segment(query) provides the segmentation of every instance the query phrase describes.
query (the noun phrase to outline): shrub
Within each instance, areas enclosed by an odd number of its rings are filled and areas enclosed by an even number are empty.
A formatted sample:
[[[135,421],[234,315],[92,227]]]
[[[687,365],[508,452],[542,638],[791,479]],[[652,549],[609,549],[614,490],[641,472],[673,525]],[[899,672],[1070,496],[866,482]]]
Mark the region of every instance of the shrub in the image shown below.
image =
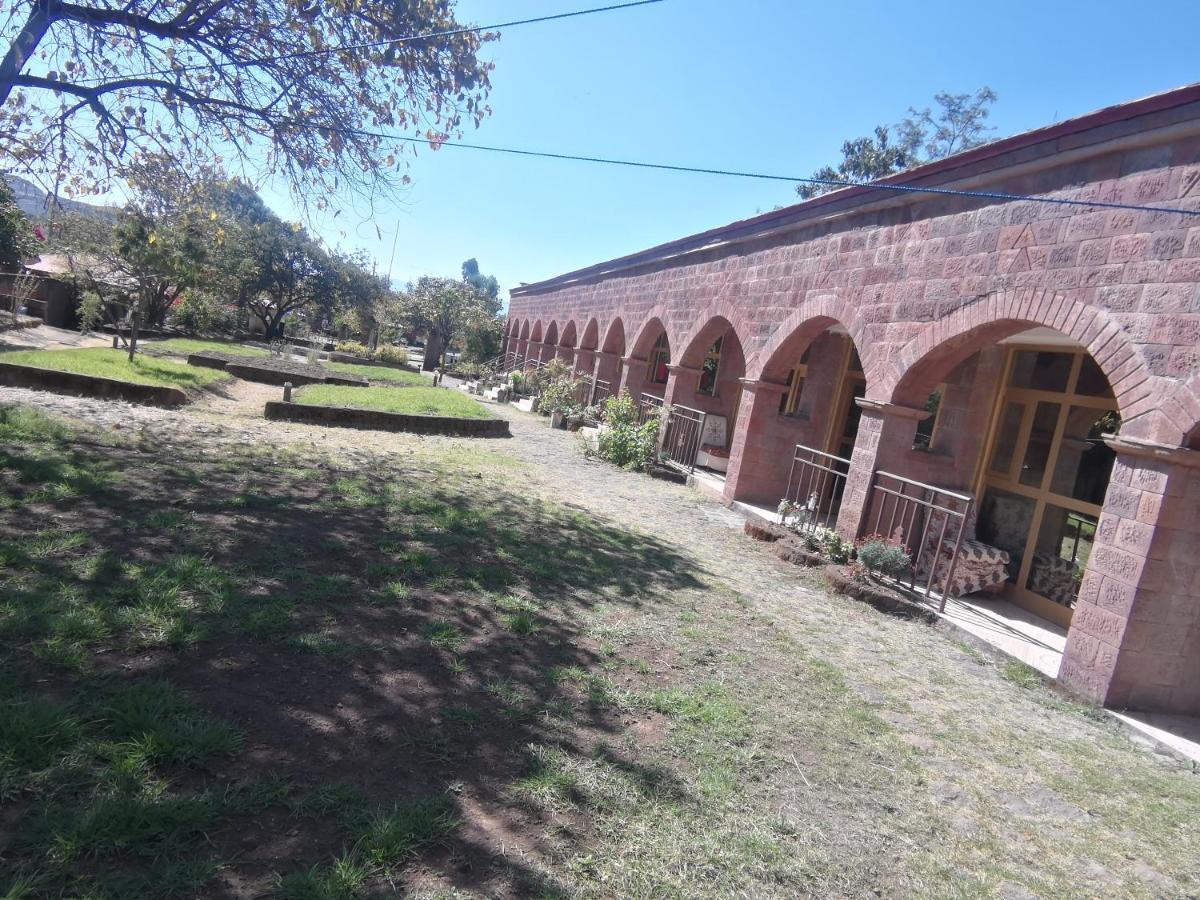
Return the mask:
[[[899,541],[879,535],[871,535],[861,540],[856,546],[858,562],[873,574],[880,574],[895,578],[901,578],[909,572],[912,560],[905,546]]]
[[[619,395],[613,395],[606,398],[601,406],[600,416],[603,422],[615,428],[620,425],[632,425],[636,423],[637,415],[637,406],[628,390],[622,390]]]
[[[170,308],[170,321],[189,334],[221,333],[234,331],[238,318],[235,308],[230,305],[222,303],[212,295],[202,291],[188,290]]]
[[[600,434],[598,440],[598,451],[601,458],[630,470],[648,470],[654,461],[657,449],[659,429],[659,420],[653,418],[639,427],[632,421],[624,421],[619,424],[612,425]]]
[[[387,345],[380,345],[375,352],[375,357],[380,361],[394,364],[403,365],[408,363],[408,353],[404,348]]]
[[[336,352],[342,353],[346,353],[365,358],[369,358],[371,355],[369,348],[365,344],[354,341],[338,341],[335,346]]]
[[[549,415],[555,412],[570,414],[577,412],[582,408],[578,398],[583,380],[568,374],[549,380],[543,388],[538,405],[538,411],[544,415]]]

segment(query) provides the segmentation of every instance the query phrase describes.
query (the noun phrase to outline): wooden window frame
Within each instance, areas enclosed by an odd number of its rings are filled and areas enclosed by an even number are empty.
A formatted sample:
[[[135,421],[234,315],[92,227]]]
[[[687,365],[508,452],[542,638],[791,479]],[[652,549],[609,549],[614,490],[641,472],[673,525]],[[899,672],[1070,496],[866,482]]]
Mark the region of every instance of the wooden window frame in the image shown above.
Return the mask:
[[[718,390],[724,335],[718,337],[706,352],[701,365],[701,371],[697,379],[697,385],[696,394],[716,398],[718,394]],[[711,389],[707,390],[702,387],[707,365],[710,360],[714,361]]]
[[[981,500],[989,487],[1032,500],[1035,505],[1018,575],[1010,585],[1017,600],[1026,597],[1035,598],[1032,610],[1067,627],[1073,608],[1063,606],[1034,593],[1027,587],[1037,540],[1040,535],[1046,508],[1052,506],[1099,519],[1103,512],[1103,506],[1049,491],[1058,464],[1070,409],[1074,407],[1089,407],[1099,412],[1109,410],[1120,413],[1115,397],[1102,397],[1076,393],[1084,359],[1089,355],[1085,348],[1035,344],[1014,344],[1009,348],[986,439],[981,451],[974,483],[974,493]],[[1017,355],[1021,352],[1047,352],[1073,355],[1073,359],[1066,386],[1062,392],[1030,388],[1011,387],[1010,383]],[[1020,476],[1039,402],[1057,403],[1059,410],[1040,483],[1036,487],[1021,483]],[[1004,415],[1009,403],[1014,401],[1024,406],[1011,461],[1003,474],[992,471],[991,464]]]
[[[665,384],[669,381],[670,350],[667,335],[665,331],[659,337],[652,348],[647,362],[646,379],[651,384]],[[661,358],[663,368],[668,374],[660,381],[656,376],[656,372],[659,367]]]

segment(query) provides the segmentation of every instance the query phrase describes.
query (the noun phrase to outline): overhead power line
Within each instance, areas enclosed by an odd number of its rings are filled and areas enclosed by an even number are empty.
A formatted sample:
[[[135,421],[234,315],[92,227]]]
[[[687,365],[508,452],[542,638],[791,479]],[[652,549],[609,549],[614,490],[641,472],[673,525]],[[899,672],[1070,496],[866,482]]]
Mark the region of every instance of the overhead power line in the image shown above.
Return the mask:
[[[345,129],[346,133],[369,137],[423,144],[435,147],[444,146],[527,157],[580,162],[634,168],[808,184],[838,188],[853,187],[898,193],[928,194],[1008,201],[1026,201],[1067,206],[1162,213],[1175,213],[1186,216],[1200,217],[1200,210],[1089,200],[1078,200],[990,191],[978,191],[939,187],[894,184],[877,181],[863,183],[840,180],[688,166],[493,146],[447,140],[443,141],[356,129]],[[303,124],[294,119],[293,124]]]
[[[487,31],[499,30],[524,25],[535,24],[633,8],[663,2],[663,0],[633,0],[629,2],[478,26],[473,26],[348,45],[341,45],[269,56],[227,61],[198,63],[174,68],[168,67],[123,75],[122,78],[148,77],[204,70],[218,70],[228,68],[245,68],[280,61],[324,56],[344,52],[350,52]],[[108,80],[101,78],[79,79],[84,83]]]

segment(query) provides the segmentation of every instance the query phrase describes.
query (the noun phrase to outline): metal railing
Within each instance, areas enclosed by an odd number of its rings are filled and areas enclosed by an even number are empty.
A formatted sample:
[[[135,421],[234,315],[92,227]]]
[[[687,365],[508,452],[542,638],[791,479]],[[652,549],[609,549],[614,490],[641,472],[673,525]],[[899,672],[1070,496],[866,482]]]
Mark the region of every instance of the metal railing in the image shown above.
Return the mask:
[[[610,381],[593,378],[591,387],[592,389],[588,404],[590,406],[598,405],[612,395],[611,385]]]
[[[944,611],[947,597],[953,586],[953,579],[974,497],[878,470],[873,474],[872,489],[868,495],[868,514],[864,519],[863,535],[879,534],[903,543],[912,557],[908,587],[915,590],[921,580],[926,599],[935,588],[940,594],[939,611]]]
[[[643,393],[640,397],[638,408],[637,423],[639,426],[644,424],[651,419],[661,417],[663,413],[663,409],[664,403],[663,399],[654,395]]]
[[[701,443],[707,414],[702,411],[675,404],[668,407],[663,435],[660,447],[660,456],[663,462],[691,474],[694,470]]]
[[[784,500],[792,506],[786,515],[790,525],[802,533],[811,533],[822,527],[832,527],[836,521],[850,465],[850,460],[797,443],[795,449]]]

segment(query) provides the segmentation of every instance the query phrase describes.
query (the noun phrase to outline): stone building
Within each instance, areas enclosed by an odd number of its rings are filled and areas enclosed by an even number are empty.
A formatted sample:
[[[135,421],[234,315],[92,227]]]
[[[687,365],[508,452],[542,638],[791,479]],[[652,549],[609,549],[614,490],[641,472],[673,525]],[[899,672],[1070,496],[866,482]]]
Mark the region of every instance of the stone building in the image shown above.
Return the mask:
[[[896,186],[977,192],[970,196],[854,187],[511,291],[506,350],[532,360],[564,356],[606,388],[708,415],[705,443],[726,460],[724,499],[774,507],[793,487],[801,450],[837,476],[813,494],[844,535],[903,531],[887,519],[883,475],[969,495],[964,536],[1004,552],[1003,591],[1015,602],[1070,629],[1058,679],[1075,693],[1108,706],[1198,714],[1200,698],[1200,215],[1168,210],[1200,211],[1200,85],[1193,85],[989,144],[884,180]]]

